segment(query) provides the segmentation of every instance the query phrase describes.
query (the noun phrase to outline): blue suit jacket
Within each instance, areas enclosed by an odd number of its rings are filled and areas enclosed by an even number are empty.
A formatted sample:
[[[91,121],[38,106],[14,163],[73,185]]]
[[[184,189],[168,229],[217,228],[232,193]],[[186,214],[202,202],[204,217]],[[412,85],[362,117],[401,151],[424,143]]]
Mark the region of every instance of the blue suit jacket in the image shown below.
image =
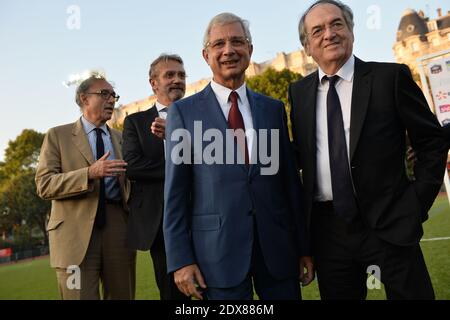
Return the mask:
[[[299,271],[299,256],[308,254],[309,246],[305,230],[304,216],[302,212],[300,203],[302,195],[301,186],[290,145],[285,112],[282,102],[262,95],[247,89],[247,93],[252,115],[254,129],[279,129],[279,136],[276,142],[279,146],[279,171],[273,175],[261,175],[261,163],[258,155],[258,163],[248,166],[241,164],[193,164],[175,164],[171,158],[172,152],[180,142],[170,140],[175,129],[186,129],[194,141],[194,121],[201,121],[203,132],[208,129],[216,129],[226,136],[227,121],[209,84],[203,91],[174,103],[169,109],[166,133],[166,162],[164,232],[168,272],[173,272],[182,267],[193,263],[197,263],[209,287],[233,287],[242,282],[248,273],[250,267],[253,241],[254,235],[258,237],[267,268],[273,277],[283,279],[297,276]],[[189,147],[191,151],[190,160],[199,155],[192,142]],[[202,142],[202,150],[212,142]],[[270,150],[270,134],[266,146]],[[254,228],[255,219],[257,232]],[[223,152],[225,159],[225,146]]]

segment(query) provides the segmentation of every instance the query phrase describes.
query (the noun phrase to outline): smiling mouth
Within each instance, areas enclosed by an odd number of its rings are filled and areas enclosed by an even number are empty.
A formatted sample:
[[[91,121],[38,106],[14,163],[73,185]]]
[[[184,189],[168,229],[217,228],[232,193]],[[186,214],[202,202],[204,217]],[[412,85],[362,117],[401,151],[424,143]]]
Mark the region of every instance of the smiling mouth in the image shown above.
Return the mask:
[[[331,43],[327,45],[326,44],[325,48],[338,46],[340,44],[338,43]]]
[[[238,60],[233,60],[229,61],[225,61],[221,62],[221,64],[226,65],[234,65],[238,63]]]

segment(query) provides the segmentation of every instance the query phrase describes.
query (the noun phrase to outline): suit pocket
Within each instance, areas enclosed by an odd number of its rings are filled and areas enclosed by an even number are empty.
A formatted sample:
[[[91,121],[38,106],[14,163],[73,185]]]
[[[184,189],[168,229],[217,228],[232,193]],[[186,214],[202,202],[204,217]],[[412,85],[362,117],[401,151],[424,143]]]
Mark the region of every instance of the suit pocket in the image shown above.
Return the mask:
[[[217,230],[220,228],[221,220],[219,215],[195,215],[193,216],[192,217],[192,230],[195,231],[212,231]]]
[[[55,230],[65,221],[63,220],[51,220],[48,222],[47,229],[45,230],[50,231]]]

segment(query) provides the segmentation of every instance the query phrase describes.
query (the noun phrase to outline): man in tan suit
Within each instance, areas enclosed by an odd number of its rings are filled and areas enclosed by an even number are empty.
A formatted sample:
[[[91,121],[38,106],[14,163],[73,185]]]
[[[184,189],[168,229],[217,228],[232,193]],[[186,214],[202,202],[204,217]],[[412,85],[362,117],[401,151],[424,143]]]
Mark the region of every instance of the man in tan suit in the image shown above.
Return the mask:
[[[122,159],[121,146],[122,140],[120,132],[108,127],[105,122],[112,117],[114,105],[119,97],[105,78],[92,76],[80,84],[76,93],[76,101],[83,115],[74,123],[51,128],[46,135],[41,151],[36,177],[37,194],[44,199],[52,200],[52,209],[47,229],[49,233],[51,266],[56,269],[59,289],[62,299],[100,299],[99,284],[101,280],[104,299],[134,299],[135,283],[135,252],[126,248],[126,233],[127,213],[124,208],[128,197],[124,176],[126,164]]]

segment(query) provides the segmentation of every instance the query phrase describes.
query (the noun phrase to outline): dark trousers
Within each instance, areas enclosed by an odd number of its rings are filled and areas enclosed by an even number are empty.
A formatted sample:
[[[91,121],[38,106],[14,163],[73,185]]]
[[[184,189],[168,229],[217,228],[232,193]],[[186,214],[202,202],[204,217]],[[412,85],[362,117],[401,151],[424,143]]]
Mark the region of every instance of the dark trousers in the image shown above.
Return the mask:
[[[312,227],[315,261],[320,294],[323,300],[329,300],[350,299],[361,300],[366,298],[368,281],[374,283],[368,278],[367,269],[380,270],[380,281],[384,284],[386,293],[388,299],[434,299],[434,293],[419,243],[412,246],[398,246],[384,241],[376,236],[372,230],[366,227],[361,218],[357,218],[354,222],[348,224],[334,214],[331,204],[315,203],[313,207]]]
[[[150,250],[154,268],[156,282],[160,292],[160,300],[190,300],[190,298],[186,296],[180,291],[178,289],[174,282],[173,274],[167,274],[166,256],[165,251],[164,239],[163,235],[162,228],[160,228]]]
[[[229,288],[219,288],[207,287],[204,297],[208,300],[253,300],[253,286],[260,300],[301,300],[301,293],[298,277],[283,279],[275,279],[270,273],[266,266],[260,247],[255,223],[253,247],[251,265],[249,272],[247,276],[242,283],[235,287]]]

